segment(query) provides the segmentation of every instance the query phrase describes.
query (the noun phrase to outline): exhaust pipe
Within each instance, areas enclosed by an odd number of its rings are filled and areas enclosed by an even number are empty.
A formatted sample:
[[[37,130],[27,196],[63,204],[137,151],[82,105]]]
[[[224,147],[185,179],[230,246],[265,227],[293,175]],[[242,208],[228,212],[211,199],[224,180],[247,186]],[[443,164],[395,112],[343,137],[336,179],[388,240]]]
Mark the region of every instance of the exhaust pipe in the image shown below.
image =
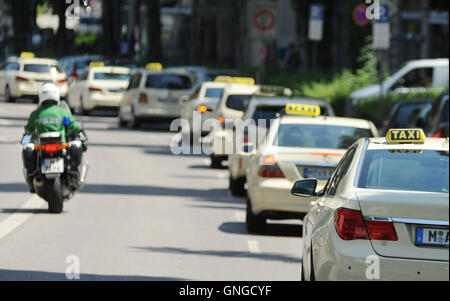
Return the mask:
[[[37,176],[39,177],[35,177],[33,180],[33,183],[35,187],[39,187],[39,188],[43,186],[44,185],[44,181],[42,177],[41,176]]]

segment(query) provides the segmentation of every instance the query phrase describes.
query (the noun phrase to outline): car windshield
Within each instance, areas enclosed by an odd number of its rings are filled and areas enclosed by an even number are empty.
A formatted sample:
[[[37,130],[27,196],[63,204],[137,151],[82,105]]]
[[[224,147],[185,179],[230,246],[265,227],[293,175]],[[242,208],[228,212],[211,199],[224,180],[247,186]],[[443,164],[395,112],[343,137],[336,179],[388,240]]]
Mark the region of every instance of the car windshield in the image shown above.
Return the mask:
[[[36,64],[26,64],[24,65],[24,69],[23,71],[31,72],[44,73],[50,73],[52,68],[56,68],[57,67],[52,65]]]
[[[373,137],[372,133],[370,129],[331,125],[309,124],[281,124],[278,129],[277,136],[274,141],[274,145],[285,147],[296,147],[319,148],[342,149],[346,149],[358,139],[364,137]]]
[[[222,88],[207,88],[205,92],[205,98],[211,98],[220,99],[222,96],[224,89]]]
[[[441,192],[448,193],[449,185],[449,155],[448,151],[436,151],[432,150],[414,151],[382,150],[369,150],[366,155],[362,169],[358,187],[372,189],[399,190],[434,192]]]
[[[406,103],[399,106],[391,122],[393,128],[394,127],[402,126],[406,125],[411,115],[415,110],[417,108],[422,107],[426,104],[420,103]]]
[[[252,95],[229,95],[226,101],[226,107],[230,109],[241,111],[245,111],[246,110]]]
[[[147,76],[146,83],[147,88],[165,89],[180,90],[186,90],[191,89],[192,85],[191,80],[186,76],[171,74],[151,74]]]
[[[97,80],[124,80],[128,81],[130,77],[130,75],[129,74],[117,73],[109,73],[97,72],[95,73],[94,74],[94,79]]]
[[[274,120],[284,107],[285,106],[259,106],[257,107],[256,107],[254,112],[252,116],[252,118],[256,123],[259,126],[264,126],[269,129],[271,125],[271,121]]]

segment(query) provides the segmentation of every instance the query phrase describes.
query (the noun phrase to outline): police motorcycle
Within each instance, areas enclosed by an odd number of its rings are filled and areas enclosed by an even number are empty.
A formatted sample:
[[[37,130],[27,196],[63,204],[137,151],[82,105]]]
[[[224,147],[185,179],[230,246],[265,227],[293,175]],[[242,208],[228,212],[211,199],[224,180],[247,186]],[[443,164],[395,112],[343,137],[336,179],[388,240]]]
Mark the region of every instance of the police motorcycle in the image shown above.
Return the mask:
[[[87,149],[85,144],[89,139],[83,130],[77,134],[66,135],[65,143],[63,138],[59,132],[51,132],[43,133],[36,137],[32,135],[24,135],[21,142],[23,148],[24,164],[23,172],[26,179],[31,192],[35,193],[45,200],[48,204],[48,211],[51,213],[61,213],[63,209],[63,202],[69,200],[76,192],[82,188],[85,183],[89,164],[84,158],[83,154]],[[62,122],[67,134],[70,123],[70,118],[64,117]]]

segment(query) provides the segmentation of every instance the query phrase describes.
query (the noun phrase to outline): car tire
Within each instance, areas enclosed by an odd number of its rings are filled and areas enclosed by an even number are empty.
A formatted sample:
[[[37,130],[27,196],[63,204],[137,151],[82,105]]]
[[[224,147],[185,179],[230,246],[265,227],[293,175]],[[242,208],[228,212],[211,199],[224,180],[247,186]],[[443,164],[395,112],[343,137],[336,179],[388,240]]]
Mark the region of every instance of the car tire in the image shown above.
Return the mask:
[[[128,122],[124,120],[119,116],[119,120],[118,124],[120,128],[121,127],[122,128],[127,126]]]
[[[246,215],[246,225],[248,232],[255,233],[264,233],[266,230],[266,223],[265,219],[259,216],[254,214],[252,211],[251,202],[249,198],[247,198]]]
[[[134,129],[139,129],[141,126],[141,122],[135,115],[134,110],[132,110],[131,113],[131,119],[127,124],[129,128]]]
[[[4,94],[5,100],[5,102],[11,103],[15,101],[15,100],[11,95],[10,89],[8,85],[7,87],[6,85]]]
[[[229,183],[230,181],[229,187],[231,194],[234,196],[240,197],[245,196],[245,191],[244,187],[246,179],[243,177],[241,177],[237,179],[233,179],[230,173]]]
[[[313,263],[313,259],[312,246],[311,247],[310,264],[310,274],[309,281],[315,281],[315,275]]]
[[[222,166],[222,158],[212,155],[210,156],[211,160],[211,164],[210,167],[214,169],[220,169]]]

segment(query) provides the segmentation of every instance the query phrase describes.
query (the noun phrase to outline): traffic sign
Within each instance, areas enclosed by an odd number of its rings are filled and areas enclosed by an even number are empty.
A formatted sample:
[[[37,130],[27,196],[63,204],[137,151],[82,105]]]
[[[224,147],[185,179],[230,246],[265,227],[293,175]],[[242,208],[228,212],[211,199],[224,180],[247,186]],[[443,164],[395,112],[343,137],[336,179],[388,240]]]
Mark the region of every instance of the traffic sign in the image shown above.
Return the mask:
[[[367,7],[367,5],[363,4],[358,4],[353,11],[353,20],[355,20],[355,23],[361,26],[362,26],[366,25],[369,21],[369,20],[366,15]]]
[[[308,39],[314,41],[318,41],[322,40],[323,32],[324,5],[321,5],[314,4],[310,6],[310,17],[309,22]]]
[[[253,17],[253,23],[254,25],[258,30],[266,32],[272,29],[276,23],[276,17],[275,15],[272,11],[264,9],[256,12],[255,13]]]
[[[278,22],[277,17],[278,3],[271,1],[249,1],[247,5],[248,11],[248,22],[250,30],[251,38],[258,40],[273,39],[277,38],[277,24]]]
[[[385,4],[380,4],[380,11],[379,18],[376,18],[373,23],[373,43],[374,49],[381,50],[390,49],[390,37],[389,10],[389,6]]]

